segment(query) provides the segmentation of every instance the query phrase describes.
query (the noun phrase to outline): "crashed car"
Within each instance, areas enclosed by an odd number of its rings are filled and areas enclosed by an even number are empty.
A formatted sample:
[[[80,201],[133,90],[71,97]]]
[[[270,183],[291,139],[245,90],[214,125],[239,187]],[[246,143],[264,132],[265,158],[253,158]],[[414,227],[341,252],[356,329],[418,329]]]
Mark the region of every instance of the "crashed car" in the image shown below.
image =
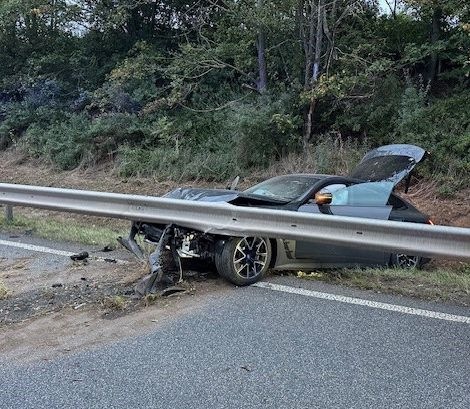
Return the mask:
[[[380,147],[368,152],[349,176],[339,176],[319,174],[293,174],[275,177],[242,191],[236,191],[234,185],[229,189],[179,188],[168,193],[163,197],[204,202],[226,202],[236,206],[250,206],[328,215],[335,215],[432,224],[429,218],[394,192],[395,185],[405,180],[407,191],[411,173],[417,164],[424,159],[427,153],[424,149],[413,145],[395,144]],[[298,240],[271,239],[264,237],[231,237],[217,236],[177,226],[167,226],[135,221],[128,239],[121,239],[122,244],[136,254],[142,256],[142,251],[134,239],[137,234],[143,235],[147,241],[171,248],[175,259],[199,259],[215,264],[220,275],[236,285],[249,285],[261,279],[269,269],[278,270],[310,270],[318,268],[389,265],[415,269],[427,261],[420,257],[406,254],[392,254],[362,246],[336,245]],[[158,255],[150,263],[157,264]]]

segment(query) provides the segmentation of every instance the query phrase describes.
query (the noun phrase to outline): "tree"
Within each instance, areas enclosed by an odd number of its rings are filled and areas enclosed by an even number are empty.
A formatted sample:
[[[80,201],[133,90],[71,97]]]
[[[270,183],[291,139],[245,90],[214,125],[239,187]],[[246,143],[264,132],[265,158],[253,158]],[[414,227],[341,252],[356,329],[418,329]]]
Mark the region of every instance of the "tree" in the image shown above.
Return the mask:
[[[360,1],[354,0],[334,0],[330,2],[323,0],[299,0],[297,15],[301,42],[303,46],[305,61],[304,84],[304,98],[307,102],[303,139],[303,146],[306,147],[311,137],[315,110],[318,100],[318,86],[320,77],[325,74],[325,81],[329,78],[331,66],[334,61],[335,42],[338,30],[344,19],[360,9]]]

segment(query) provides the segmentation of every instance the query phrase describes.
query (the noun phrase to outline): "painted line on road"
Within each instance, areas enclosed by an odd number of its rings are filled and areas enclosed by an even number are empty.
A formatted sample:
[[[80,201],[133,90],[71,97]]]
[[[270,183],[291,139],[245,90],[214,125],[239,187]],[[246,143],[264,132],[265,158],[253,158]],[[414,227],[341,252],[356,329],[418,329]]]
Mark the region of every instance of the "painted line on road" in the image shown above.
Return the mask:
[[[299,288],[271,283],[265,282],[259,282],[252,285],[252,286],[276,291],[333,301],[363,306],[408,314],[443,320],[470,324],[470,317],[455,315],[428,310],[414,308],[398,305],[379,302],[333,294],[320,292]]]
[[[3,240],[0,240],[0,245],[18,248],[31,251],[45,253],[62,256],[69,257],[73,255],[74,253],[50,248],[46,247],[28,244]]]
[[[61,256],[69,257],[75,254],[75,253],[51,248],[47,247],[34,245],[30,244],[11,241],[3,240],[0,239],[0,244],[5,246],[18,248],[31,251]],[[92,257],[92,259],[99,261],[107,261],[106,258],[100,257]],[[112,259],[118,263],[123,264],[129,263],[126,260]]]

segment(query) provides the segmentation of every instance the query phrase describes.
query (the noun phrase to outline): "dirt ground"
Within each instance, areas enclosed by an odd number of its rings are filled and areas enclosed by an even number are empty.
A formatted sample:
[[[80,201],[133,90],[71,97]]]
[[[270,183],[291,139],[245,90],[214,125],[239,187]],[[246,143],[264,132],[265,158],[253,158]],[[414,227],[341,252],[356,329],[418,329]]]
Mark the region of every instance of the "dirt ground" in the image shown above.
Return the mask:
[[[155,297],[137,300],[131,297],[135,282],[147,272],[146,264],[132,261],[126,264],[110,263],[94,260],[87,263],[70,263],[60,271],[46,269],[32,281],[30,274],[34,258],[33,254],[29,257],[0,259],[0,279],[11,292],[8,298],[0,301],[0,350],[3,356],[14,359],[18,362],[53,358],[83,348],[138,334],[163,323],[171,317],[202,305],[204,298],[215,292],[234,290],[232,286],[219,279],[211,278],[206,275],[190,274],[185,283],[187,292],[167,297]],[[16,154],[2,152],[0,156],[0,182],[15,183],[125,193],[160,195],[180,185],[224,187],[224,184],[213,184],[196,181],[190,182],[158,181],[152,178],[139,178],[127,179],[118,176],[112,167],[107,166],[100,169],[60,172],[43,165],[25,161]],[[439,224],[470,227],[470,189],[456,193],[452,198],[446,199],[439,197],[436,185],[431,182],[421,181],[411,188],[405,197],[430,216],[434,223]],[[35,209],[28,209],[29,216],[53,218],[63,221],[75,218],[95,224],[108,225],[108,219],[58,213]],[[436,264],[452,266],[454,262],[440,262]],[[241,188],[249,185],[251,181],[242,181]],[[126,226],[128,222],[112,221]]]
[[[205,298],[215,292],[227,291],[233,288],[213,274],[188,272],[180,285],[186,291],[165,296],[160,294],[139,298],[134,297],[134,285],[149,271],[146,263],[135,261],[114,263],[92,258],[87,261],[73,262],[65,256],[60,260],[60,269],[52,268],[58,261],[46,255],[47,261],[42,260],[40,273],[36,275],[35,254],[27,257],[0,257],[0,279],[10,291],[9,296],[0,301],[0,349],[3,358],[13,360],[17,363],[49,359],[69,353],[142,333],[193,308],[200,308]]]

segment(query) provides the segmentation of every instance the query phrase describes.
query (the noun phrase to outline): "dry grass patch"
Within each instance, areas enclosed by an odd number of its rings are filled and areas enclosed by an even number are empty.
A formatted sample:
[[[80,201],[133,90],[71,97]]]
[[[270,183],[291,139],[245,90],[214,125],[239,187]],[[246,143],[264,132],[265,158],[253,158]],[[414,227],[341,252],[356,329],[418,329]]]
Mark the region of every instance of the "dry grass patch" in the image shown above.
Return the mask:
[[[470,306],[470,264],[461,263],[454,267],[431,267],[421,270],[414,270],[394,268],[371,268],[363,269],[357,268],[336,270],[332,271],[320,270],[309,273],[300,272],[296,274],[301,278],[345,285],[378,292],[392,293],[432,300],[448,301],[463,305]]]
[[[125,310],[128,304],[128,300],[125,297],[118,295],[114,296],[106,297],[101,302],[102,307],[110,311],[121,311]]]
[[[57,241],[70,241],[90,245],[108,246],[117,247],[116,237],[128,234],[120,226],[116,229],[102,225],[97,225],[80,221],[71,217],[67,220],[63,220],[52,217],[27,217],[15,208],[15,216],[13,222],[9,223],[6,222],[3,214],[0,214],[0,229],[7,232],[16,233],[28,231],[39,237],[50,240]]]
[[[10,295],[10,291],[9,290],[3,282],[3,281],[0,280],[0,300],[4,300],[5,299]]]

